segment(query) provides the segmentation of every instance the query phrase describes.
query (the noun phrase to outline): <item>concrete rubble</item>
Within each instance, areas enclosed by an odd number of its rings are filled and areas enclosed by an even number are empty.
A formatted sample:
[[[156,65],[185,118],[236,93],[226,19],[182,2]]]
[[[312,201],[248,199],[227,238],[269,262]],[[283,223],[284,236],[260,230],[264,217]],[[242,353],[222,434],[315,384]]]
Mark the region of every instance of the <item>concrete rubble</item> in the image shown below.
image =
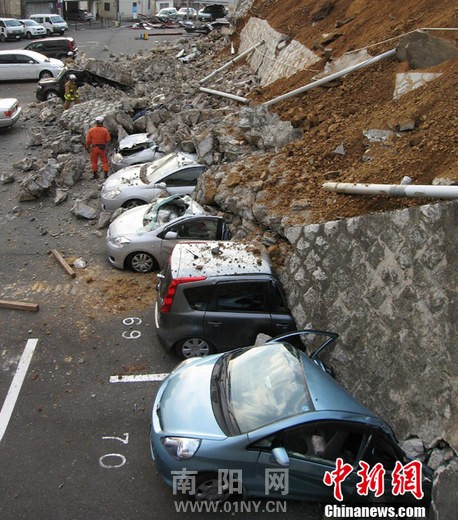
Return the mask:
[[[26,147],[28,156],[13,165],[14,172],[2,172],[1,183],[6,184],[15,179],[21,186],[20,202],[52,196],[56,205],[62,203],[76,184],[91,174],[88,156],[84,146],[85,133],[93,124],[95,115],[103,115],[112,138],[111,152],[122,137],[137,132],[150,132],[163,151],[179,150],[197,154],[199,160],[209,168],[197,186],[195,197],[201,203],[218,207],[230,218],[234,240],[255,237],[281,256],[286,242],[276,240],[279,236],[287,239],[295,232],[290,220],[296,212],[301,214],[302,223],[307,223],[308,200],[293,201],[290,216],[275,210],[275,197],[265,189],[267,177],[279,195],[289,172],[280,168],[273,156],[263,177],[243,183],[244,172],[257,157],[275,151],[300,137],[300,131],[263,107],[241,107],[239,103],[226,98],[211,96],[201,92],[199,81],[228,60],[228,42],[227,37],[211,34],[209,38],[199,40],[194,50],[185,39],[131,56],[113,56],[109,73],[106,63],[82,59],[81,65],[96,73],[113,74],[113,79],[131,88],[122,90],[108,85],[101,87],[86,86],[79,88],[81,103],[64,112],[60,99],[30,105],[23,110],[24,117],[37,119],[40,123],[30,134]],[[444,481],[444,490],[449,484],[448,473],[456,480],[456,454],[448,444],[439,441],[426,447],[421,439],[413,438],[404,442],[404,448],[414,457],[426,460],[439,473],[435,488],[436,497],[442,494],[439,480]],[[247,97],[261,82],[247,65],[238,65],[213,79],[210,85],[218,90]],[[112,215],[101,211],[98,201],[91,203],[92,194],[88,193],[84,200],[77,199],[71,210],[74,217],[95,221],[98,228],[105,228],[112,219]],[[362,143],[383,143],[399,137],[396,132],[407,132],[415,128],[415,120],[397,122],[394,128],[367,130],[361,138]],[[420,34],[398,49],[398,54],[405,50],[407,59],[415,60],[414,69],[419,62],[414,43],[424,38]],[[345,144],[329,152],[345,155]],[[185,62],[176,57],[180,54],[191,58]],[[440,50],[447,56],[450,48]],[[446,518],[446,514],[437,514],[437,518]],[[395,97],[402,95],[402,88]]]
[[[299,137],[301,132],[265,109],[244,107],[241,111],[238,103],[227,99],[211,97],[199,91],[199,80],[226,60],[227,38],[213,34],[207,41],[201,40],[190,48],[186,40],[132,56],[117,56],[109,64],[97,60],[81,58],[79,65],[103,77],[111,76],[112,80],[132,88],[121,90],[109,85],[98,87],[85,85],[79,89],[81,103],[63,111],[63,103],[58,99],[29,105],[24,111],[27,118],[37,118],[41,124],[30,134],[26,147],[30,155],[13,166],[20,173],[15,176],[21,183],[20,201],[32,200],[49,195],[56,197],[56,204],[64,199],[56,191],[60,189],[69,189],[82,179],[90,175],[88,156],[84,148],[85,134],[93,124],[94,115],[103,115],[112,139],[109,153],[113,151],[118,141],[129,134],[146,131],[152,134],[157,143],[164,152],[178,150],[197,154],[200,161],[209,166],[232,162],[253,153],[277,150],[287,143]],[[258,80],[248,66],[242,65],[227,71],[213,81],[218,89],[244,96],[258,86]],[[191,63],[184,63],[176,57],[179,49],[195,54]]]

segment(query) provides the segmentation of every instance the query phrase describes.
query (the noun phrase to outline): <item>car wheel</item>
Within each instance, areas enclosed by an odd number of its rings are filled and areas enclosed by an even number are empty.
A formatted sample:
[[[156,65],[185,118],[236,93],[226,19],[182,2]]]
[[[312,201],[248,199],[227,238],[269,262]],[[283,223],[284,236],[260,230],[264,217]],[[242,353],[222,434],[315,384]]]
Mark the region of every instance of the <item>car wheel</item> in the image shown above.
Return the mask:
[[[143,201],[138,199],[131,199],[133,200],[126,201],[122,206],[123,208],[130,209],[147,204]]]
[[[223,502],[230,498],[230,489],[228,484],[219,489],[218,474],[203,473],[196,476],[196,485],[194,497],[196,501]],[[218,492],[222,490],[222,493]]]
[[[39,79],[43,79],[52,78],[53,76],[51,72],[44,70],[46,71],[42,71],[39,76]]]
[[[135,272],[142,273],[148,273],[155,270],[158,270],[158,266],[157,262],[153,256],[147,253],[138,252],[130,255],[127,259],[127,264],[129,268]]]
[[[5,35],[1,34],[0,36],[0,40],[1,42],[5,42],[6,40],[6,39]]]
[[[46,93],[45,98],[46,100],[50,100],[53,99],[58,98],[58,95],[56,91],[52,90],[51,90]]]
[[[32,34],[29,32],[26,33],[26,38],[29,39],[33,38],[32,37]]]
[[[48,29],[47,28],[46,33],[47,37],[50,37],[52,34],[52,32]]]
[[[209,355],[215,351],[214,347],[208,342],[202,338],[192,337],[184,340],[178,343],[176,347],[176,352],[179,357],[185,359],[195,357],[201,357]]]

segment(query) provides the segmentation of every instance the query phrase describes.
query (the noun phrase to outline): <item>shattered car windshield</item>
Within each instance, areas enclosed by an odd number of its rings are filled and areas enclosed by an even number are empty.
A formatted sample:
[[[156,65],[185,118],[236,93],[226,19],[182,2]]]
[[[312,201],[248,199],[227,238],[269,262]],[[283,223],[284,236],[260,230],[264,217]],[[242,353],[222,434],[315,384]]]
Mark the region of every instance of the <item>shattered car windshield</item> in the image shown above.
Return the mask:
[[[144,215],[143,221],[144,231],[150,231],[185,214],[189,208],[192,199],[188,196],[173,195],[173,196],[158,200],[156,203],[149,205]]]
[[[214,369],[212,376],[212,385],[217,385],[212,391],[212,395],[218,396],[219,412],[214,415],[223,418],[224,424],[220,424],[223,430],[232,435],[249,432],[281,419],[294,416],[314,409],[304,372],[300,356],[295,349],[286,344],[276,344],[271,346],[259,348],[255,347],[246,350],[236,351],[221,358],[222,366]]]
[[[142,167],[140,173],[140,179],[146,184],[155,184],[163,181],[164,177],[176,170],[180,167],[177,154],[169,154],[155,161],[151,164],[147,164]]]

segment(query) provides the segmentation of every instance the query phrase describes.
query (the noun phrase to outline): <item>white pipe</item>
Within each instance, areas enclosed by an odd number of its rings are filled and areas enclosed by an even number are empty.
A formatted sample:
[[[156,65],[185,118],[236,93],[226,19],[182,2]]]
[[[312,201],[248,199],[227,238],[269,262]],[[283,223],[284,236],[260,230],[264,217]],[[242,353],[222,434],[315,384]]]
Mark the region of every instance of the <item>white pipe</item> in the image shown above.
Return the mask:
[[[248,103],[249,101],[248,99],[243,97],[237,96],[232,94],[214,90],[203,87],[200,87],[200,91],[210,94],[218,95],[219,96],[228,98],[243,103]]]
[[[200,84],[203,84],[210,79],[227,68],[255,50],[258,47],[264,44],[264,40],[262,40],[242,53],[211,73],[207,76],[199,81]]]
[[[324,84],[371,64],[375,63],[396,53],[396,49],[392,49],[381,54],[368,59],[355,65],[353,65],[342,70],[315,81],[278,97],[263,103],[263,106],[267,107],[291,97],[302,93]]]
[[[430,198],[449,199],[449,200],[458,198],[458,186],[420,185],[379,184],[366,184],[350,183],[328,182],[323,184],[323,188],[328,191],[351,194],[366,195],[382,195],[406,197],[419,197]]]

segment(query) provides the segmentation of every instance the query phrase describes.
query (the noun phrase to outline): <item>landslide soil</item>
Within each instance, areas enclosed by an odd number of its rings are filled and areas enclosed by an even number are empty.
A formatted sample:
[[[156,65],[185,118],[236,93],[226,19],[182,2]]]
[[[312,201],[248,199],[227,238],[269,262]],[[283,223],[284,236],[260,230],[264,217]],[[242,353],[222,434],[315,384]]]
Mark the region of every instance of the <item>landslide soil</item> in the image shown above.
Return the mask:
[[[289,173],[282,181],[280,198],[273,179],[272,194],[278,212],[287,212],[295,200],[308,201],[308,221],[319,222],[396,209],[427,203],[432,200],[344,195],[323,191],[322,184],[328,181],[374,183],[400,183],[404,176],[409,176],[414,184],[430,184],[436,179],[458,180],[456,145],[458,138],[457,93],[458,59],[453,59],[426,70],[416,71],[441,73],[440,78],[393,101],[396,73],[408,71],[407,63],[390,58],[346,76],[331,86],[317,88],[269,107],[304,132],[302,139],[286,146],[280,152],[249,162],[241,173],[248,179],[259,178],[274,158],[277,171]],[[374,2],[359,0],[325,1],[301,0],[255,0],[247,17],[237,25],[238,32],[250,16],[256,16],[267,20],[271,27],[308,47],[323,58],[310,70],[304,70],[258,90],[253,98],[255,104],[271,99],[307,84],[329,60],[335,60],[347,52],[363,48],[374,55],[396,47],[402,35],[421,28],[458,28],[458,9],[454,1],[415,0]],[[362,131],[372,129],[395,130],[405,122],[415,122],[414,130],[400,133],[385,143],[368,143]],[[456,43],[458,31],[433,31],[429,33]],[[334,153],[341,144],[345,154]]]

